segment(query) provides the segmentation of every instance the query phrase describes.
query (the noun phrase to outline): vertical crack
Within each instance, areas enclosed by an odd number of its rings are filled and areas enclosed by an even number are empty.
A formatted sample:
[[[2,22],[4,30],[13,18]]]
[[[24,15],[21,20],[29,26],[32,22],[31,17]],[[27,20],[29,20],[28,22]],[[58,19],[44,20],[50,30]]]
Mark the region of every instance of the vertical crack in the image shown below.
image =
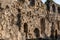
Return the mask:
[[[21,23],[21,16],[20,9],[16,9],[18,10],[17,19],[17,24],[16,24],[19,28],[20,31]]]

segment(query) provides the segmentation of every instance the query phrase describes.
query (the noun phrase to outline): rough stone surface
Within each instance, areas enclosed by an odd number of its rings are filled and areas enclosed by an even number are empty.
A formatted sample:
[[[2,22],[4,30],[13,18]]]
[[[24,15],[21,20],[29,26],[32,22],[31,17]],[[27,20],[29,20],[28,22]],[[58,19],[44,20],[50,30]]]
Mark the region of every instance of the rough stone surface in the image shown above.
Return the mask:
[[[0,0],[0,40],[24,40],[28,39],[41,38],[50,38],[51,35],[56,36],[56,35],[60,35],[60,11],[59,13],[60,9],[60,5],[57,4],[51,0],[46,1],[46,2],[44,5],[41,0]]]

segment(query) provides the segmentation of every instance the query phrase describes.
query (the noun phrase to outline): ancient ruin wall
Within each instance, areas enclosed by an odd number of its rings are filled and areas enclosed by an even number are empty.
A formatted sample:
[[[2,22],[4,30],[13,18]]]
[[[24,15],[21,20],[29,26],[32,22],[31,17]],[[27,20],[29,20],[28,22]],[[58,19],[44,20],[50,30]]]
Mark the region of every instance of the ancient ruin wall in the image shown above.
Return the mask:
[[[41,0],[7,0],[7,1],[0,0],[0,40],[26,40],[26,39],[34,39],[34,38],[46,38],[46,37],[50,37],[51,34],[51,27],[52,27],[52,24],[54,24],[54,26],[56,26],[56,27],[54,27],[55,28],[54,30],[57,29],[58,30],[58,33],[59,31],[57,27],[58,25],[57,24],[56,21],[54,21],[53,19],[55,19],[55,17],[54,16],[51,17],[51,16],[49,17],[49,15],[48,14],[50,14],[50,13],[53,14],[55,12],[51,11],[50,12],[46,10],[46,7],[47,5],[44,4],[41,2]],[[59,16],[58,19],[59,19]],[[59,23],[59,20],[58,23]],[[51,23],[54,22],[54,23]],[[52,9],[51,9],[52,10]],[[51,19],[52,19],[52,20]],[[59,33],[58,34],[59,34]]]

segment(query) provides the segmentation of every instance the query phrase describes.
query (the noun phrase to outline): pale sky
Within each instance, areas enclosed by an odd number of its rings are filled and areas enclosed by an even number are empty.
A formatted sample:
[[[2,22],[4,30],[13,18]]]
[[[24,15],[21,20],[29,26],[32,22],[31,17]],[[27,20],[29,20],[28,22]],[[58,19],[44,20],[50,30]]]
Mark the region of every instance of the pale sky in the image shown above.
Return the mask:
[[[60,0],[52,0],[58,4],[60,4]],[[44,2],[47,0],[42,0]]]

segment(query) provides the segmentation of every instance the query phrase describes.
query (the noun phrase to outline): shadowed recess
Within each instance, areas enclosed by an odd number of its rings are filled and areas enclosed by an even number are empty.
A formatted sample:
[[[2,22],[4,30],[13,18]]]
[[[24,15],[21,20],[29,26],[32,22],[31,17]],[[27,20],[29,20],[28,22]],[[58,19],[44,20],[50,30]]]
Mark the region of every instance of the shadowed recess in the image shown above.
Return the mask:
[[[38,37],[36,38],[40,37],[39,30],[38,28],[35,28],[34,32],[36,37]]]

